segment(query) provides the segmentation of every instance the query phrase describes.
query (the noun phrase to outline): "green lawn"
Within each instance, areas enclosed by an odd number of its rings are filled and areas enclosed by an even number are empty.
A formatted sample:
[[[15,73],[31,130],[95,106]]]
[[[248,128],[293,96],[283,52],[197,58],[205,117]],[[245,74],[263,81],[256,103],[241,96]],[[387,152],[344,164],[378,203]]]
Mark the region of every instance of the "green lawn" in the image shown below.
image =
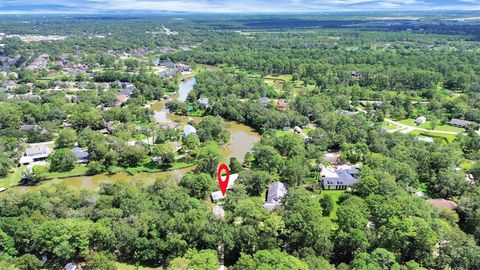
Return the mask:
[[[6,178],[0,179],[0,187],[7,188],[8,188],[19,183],[21,179],[22,173],[24,168],[22,167],[19,167],[12,169]]]
[[[422,136],[429,137],[433,138],[436,142],[439,142],[439,140],[443,141],[447,143],[450,143],[454,141],[456,137],[456,135],[448,134],[434,133],[426,131],[423,131],[415,130],[409,133],[410,134],[415,136],[419,135]]]
[[[75,168],[70,171],[66,172],[50,172],[46,174],[45,179],[63,178],[67,177],[71,177],[84,175],[88,174],[89,170],[87,166],[85,165],[77,165],[79,166],[75,166]]]
[[[461,128],[456,127],[444,124],[437,124],[434,130],[439,131],[458,132],[464,132],[465,130]],[[417,126],[415,123],[415,119],[404,119],[397,122],[410,126],[417,127]],[[430,121],[427,121],[427,122],[419,126],[418,127],[426,129],[430,129],[431,128],[430,123]]]
[[[330,217],[332,221],[335,221],[337,219],[337,215],[336,214],[339,207],[338,203],[339,201],[340,196],[346,192],[345,190],[322,190],[320,194],[319,195],[319,199],[326,195],[326,194],[330,195],[334,202],[334,207],[332,212],[330,213]]]
[[[398,126],[394,124],[389,123],[384,121],[382,124],[382,126],[386,127],[388,130],[393,130],[397,128]]]
[[[163,270],[163,268],[161,267],[156,268],[137,266],[124,263],[117,262],[115,263],[116,265],[118,270]]]

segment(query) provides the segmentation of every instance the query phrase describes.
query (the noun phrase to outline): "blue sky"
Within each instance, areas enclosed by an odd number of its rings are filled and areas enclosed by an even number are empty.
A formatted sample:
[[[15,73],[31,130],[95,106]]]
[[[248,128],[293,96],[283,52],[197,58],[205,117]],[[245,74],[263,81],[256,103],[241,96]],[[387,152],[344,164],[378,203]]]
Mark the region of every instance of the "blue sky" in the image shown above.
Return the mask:
[[[136,11],[177,11],[200,12],[289,12],[354,11],[360,10],[364,11],[407,10],[446,10],[450,9],[461,10],[480,10],[480,0],[276,0],[272,1],[262,0],[184,0],[180,1],[174,0],[0,0],[0,13],[9,14],[37,14],[60,13],[89,13],[127,10]]]

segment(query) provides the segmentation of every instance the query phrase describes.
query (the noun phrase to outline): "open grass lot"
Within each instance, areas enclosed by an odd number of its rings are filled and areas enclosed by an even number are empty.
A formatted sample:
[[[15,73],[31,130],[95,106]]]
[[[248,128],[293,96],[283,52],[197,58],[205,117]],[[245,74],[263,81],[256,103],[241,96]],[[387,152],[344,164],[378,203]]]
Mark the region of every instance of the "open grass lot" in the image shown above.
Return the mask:
[[[386,127],[388,130],[393,130],[397,128],[398,128],[398,126],[394,124],[389,123],[384,121],[382,124],[382,126]]]
[[[46,174],[45,179],[63,178],[67,177],[80,176],[88,174],[89,170],[87,166],[85,165],[77,165],[79,166],[75,166],[75,168],[70,171],[66,172],[50,172]]]
[[[23,171],[23,167],[16,167],[18,168],[13,168],[7,176],[6,178],[2,179],[0,179],[0,187],[7,188],[8,188],[19,183],[21,179],[21,176]]]
[[[461,128],[456,127],[444,124],[437,124],[434,130],[438,131],[457,132],[464,132],[465,130]],[[415,123],[415,119],[404,119],[398,121],[399,123],[410,126],[423,128],[425,129],[429,129],[431,128],[430,124],[430,120],[425,123],[419,126],[418,127]]]
[[[117,262],[115,263],[116,265],[118,270],[162,270],[165,268],[159,267],[153,268],[149,267],[145,267],[133,265],[128,264],[124,263]]]
[[[343,190],[322,190],[319,196],[318,197],[319,199],[328,194],[329,195],[330,195],[334,203],[334,207],[330,215],[331,220],[334,221],[337,219],[337,215],[336,214],[339,207],[339,198],[347,191]]]
[[[445,141],[443,142],[449,143],[453,142],[455,140],[456,136],[457,135],[449,134],[445,134],[428,132],[424,131],[415,130],[413,131],[408,134],[414,135],[418,135],[422,136],[429,137],[433,138],[435,141],[440,142],[437,140]]]

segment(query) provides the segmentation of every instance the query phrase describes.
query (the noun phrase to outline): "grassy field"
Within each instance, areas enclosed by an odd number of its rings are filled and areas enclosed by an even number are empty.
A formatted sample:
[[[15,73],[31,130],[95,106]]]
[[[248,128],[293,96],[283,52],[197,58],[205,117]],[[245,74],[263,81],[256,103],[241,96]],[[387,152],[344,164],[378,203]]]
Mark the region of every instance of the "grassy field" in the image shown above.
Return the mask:
[[[7,176],[6,178],[2,179],[0,179],[0,187],[7,188],[8,188],[19,183],[21,179],[22,173],[24,168],[23,167],[19,167],[17,168],[13,168]]]
[[[442,124],[437,124],[434,130],[438,131],[457,132],[462,132],[466,131],[464,129],[448,125]],[[409,126],[416,127],[418,126],[415,124],[415,119],[404,119],[397,122]],[[427,123],[422,124],[419,126],[420,128],[429,129],[431,128],[430,123],[431,125],[430,121],[425,122]]]
[[[386,127],[388,130],[393,130],[397,128],[398,128],[398,126],[384,121],[382,124],[382,126]]]
[[[338,203],[339,201],[340,196],[346,192],[345,190],[322,190],[319,196],[319,199],[328,194],[329,195],[330,195],[334,202],[334,207],[332,212],[330,213],[330,217],[332,221],[335,221],[337,219],[337,215],[336,214],[339,207]]]
[[[88,168],[86,165],[77,165],[79,166],[75,166],[75,168],[70,171],[66,172],[50,172],[46,174],[45,179],[63,178],[68,177],[79,176],[88,174],[89,169]]]
[[[117,262],[115,263],[116,265],[118,270],[161,270],[165,269],[161,267],[155,268],[146,267],[131,265],[124,263]]]
[[[423,131],[415,130],[411,132],[408,134],[414,135],[418,135],[422,136],[429,137],[433,138],[435,141],[439,142],[439,140],[448,143],[450,143],[454,141],[456,137],[456,135],[448,134],[434,133],[426,131]]]

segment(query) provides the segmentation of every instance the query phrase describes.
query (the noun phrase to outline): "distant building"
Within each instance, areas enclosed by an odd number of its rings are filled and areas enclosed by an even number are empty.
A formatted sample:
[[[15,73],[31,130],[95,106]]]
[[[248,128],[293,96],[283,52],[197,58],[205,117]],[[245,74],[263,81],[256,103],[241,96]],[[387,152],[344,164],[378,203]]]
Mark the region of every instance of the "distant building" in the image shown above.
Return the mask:
[[[426,123],[427,119],[425,116],[421,116],[419,117],[415,120],[415,124],[418,125],[418,126],[423,124]]]
[[[166,61],[168,62],[163,62],[159,63],[159,66],[170,67],[168,68],[172,68],[176,65],[172,62],[170,62]]]
[[[447,209],[454,210],[458,208],[458,205],[454,202],[449,200],[441,199],[430,199],[426,201],[426,203],[436,208],[441,209]]]
[[[223,206],[219,205],[214,205],[212,210],[214,215],[219,218],[223,219],[225,216],[225,212]]]
[[[433,143],[434,141],[434,139],[430,137],[422,137],[424,136],[420,137],[421,136],[417,137],[416,136],[416,140],[421,141],[428,143]]]
[[[235,183],[237,180],[239,176],[238,174],[231,174],[229,178],[228,187],[227,185],[227,190],[230,190],[234,188]],[[213,202],[216,202],[224,198],[224,196],[221,191],[211,192],[211,198]],[[222,176],[222,180],[225,180],[226,176]]]
[[[355,176],[360,172],[356,169],[339,169],[327,168],[320,164],[321,174],[323,179],[322,183],[324,189],[329,190],[344,190],[353,185],[359,182],[359,180],[353,176]]]
[[[75,270],[77,269],[77,265],[75,263],[71,262],[72,263],[68,263],[64,268],[64,270]]]
[[[20,164],[23,165],[28,165],[34,162],[46,160],[52,151],[52,149],[47,146],[43,145],[39,145],[41,146],[31,147],[26,149],[24,154],[22,158],[20,158]]]
[[[203,98],[199,98],[198,101],[200,105],[200,107],[205,108],[203,109],[208,108],[209,104],[209,99],[205,97],[201,97]]]
[[[196,128],[191,125],[187,125],[184,127],[183,136],[186,137],[191,134],[197,134],[197,132]]]
[[[212,192],[211,194],[211,198],[213,202],[216,202],[224,198],[224,197],[221,191],[215,191],[217,192]]]
[[[450,125],[458,127],[467,129],[474,122],[472,122],[465,120],[454,118],[452,118],[450,122]]]
[[[282,201],[282,200],[287,193],[287,190],[285,186],[282,182],[276,182],[270,185],[266,196],[266,201],[263,206],[263,207],[269,211],[273,211],[277,206],[281,205]]]
[[[77,163],[88,163],[89,161],[89,155],[88,151],[85,150],[81,148],[77,147],[76,147],[72,149],[72,150],[75,155],[77,159]]]
[[[265,104],[263,105],[269,104],[270,100],[268,97],[261,97],[258,101],[263,104]]]

